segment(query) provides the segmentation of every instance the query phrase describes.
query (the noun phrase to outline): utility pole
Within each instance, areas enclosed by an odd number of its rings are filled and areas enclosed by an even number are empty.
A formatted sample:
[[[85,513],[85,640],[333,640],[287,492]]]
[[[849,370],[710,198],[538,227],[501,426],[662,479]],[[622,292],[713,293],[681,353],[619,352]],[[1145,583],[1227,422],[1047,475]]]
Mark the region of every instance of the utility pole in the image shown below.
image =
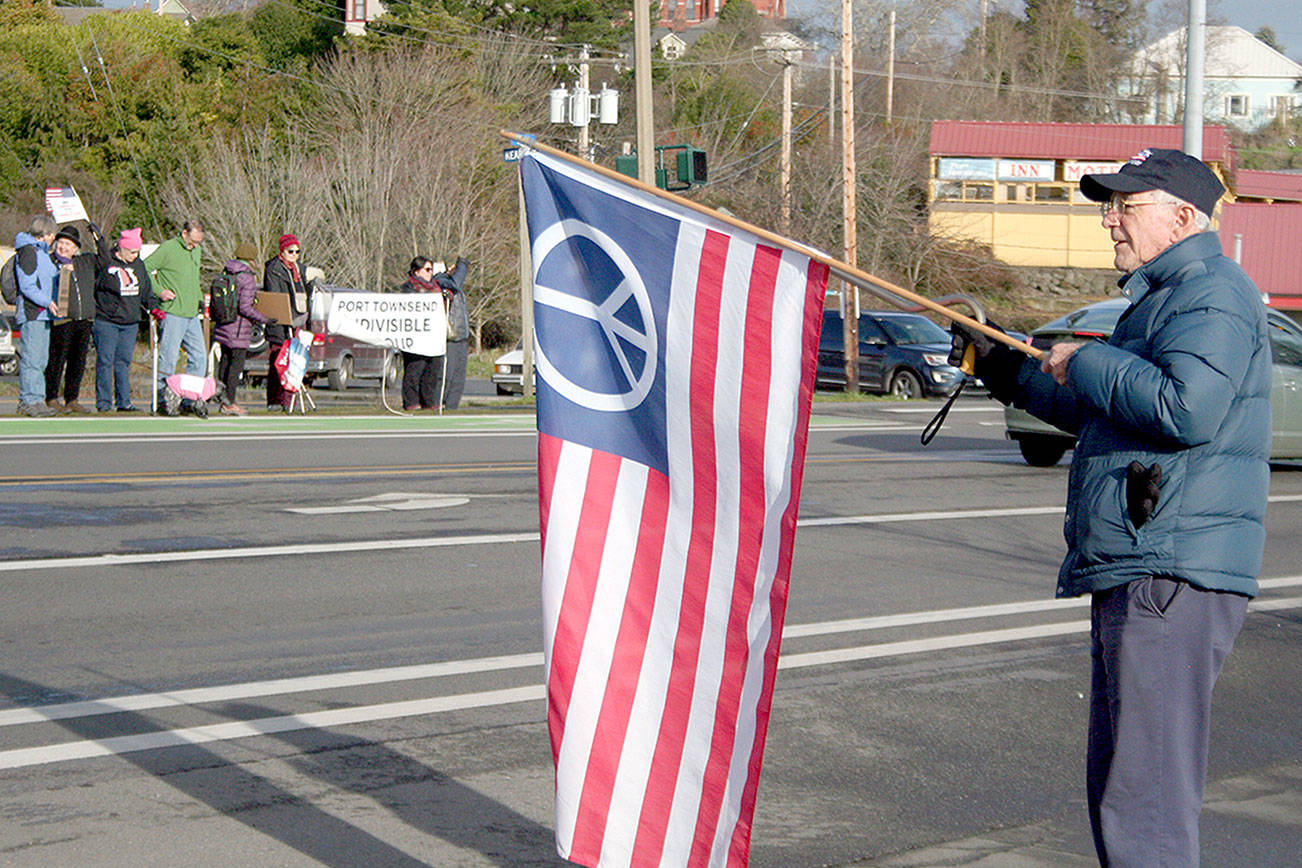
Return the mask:
[[[655,185],[655,156],[652,108],[652,92],[650,42],[651,31],[650,18],[650,5],[644,0],[633,0],[635,36],[634,47],[636,119],[636,139],[638,158],[638,179],[650,185]]]
[[[829,150],[834,153],[836,138],[836,125],[835,121],[837,105],[836,94],[837,87],[836,58],[834,54],[829,54],[828,63],[828,78],[829,92],[828,115],[828,138]]]
[[[581,48],[579,58],[579,74],[578,93],[576,97],[576,103],[581,99],[583,103],[583,125],[578,128],[578,155],[584,159],[592,161],[588,121],[588,98],[590,93],[589,72],[589,54],[588,45],[584,44]]]
[[[895,57],[896,12],[892,7],[889,14],[888,61],[885,120],[887,125],[892,124]]]
[[[857,232],[856,174],[854,144],[853,45],[852,0],[842,0],[842,48],[841,105],[843,152],[843,260],[850,265],[857,265]],[[847,297],[851,286],[842,280],[841,301],[843,323],[845,371],[847,392],[858,391],[858,309],[857,286],[853,305]]]
[[[1203,107],[1206,22],[1206,0],[1189,0],[1186,41],[1186,79],[1183,126],[1183,151],[1201,160],[1203,148]]]
[[[522,354],[522,395],[527,398],[534,394],[533,372],[533,356],[534,330],[533,326],[532,267],[530,243],[527,225],[522,180],[518,171],[517,180],[519,218],[519,272],[521,299],[522,336],[521,340]]]
[[[789,233],[791,216],[791,194],[790,189],[792,145],[792,83],[794,67],[794,61],[791,56],[791,52],[783,51],[781,57],[783,68],[783,96],[782,137],[780,179],[781,197],[781,227],[784,234]]]

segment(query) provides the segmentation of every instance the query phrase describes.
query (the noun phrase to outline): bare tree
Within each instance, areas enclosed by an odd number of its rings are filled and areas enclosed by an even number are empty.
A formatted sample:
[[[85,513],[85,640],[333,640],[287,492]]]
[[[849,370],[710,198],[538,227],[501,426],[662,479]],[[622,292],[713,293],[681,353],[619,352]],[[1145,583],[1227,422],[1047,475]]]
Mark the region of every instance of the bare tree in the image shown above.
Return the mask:
[[[425,46],[345,51],[324,65],[282,132],[247,133],[230,141],[212,140],[169,193],[166,210],[173,215],[199,214],[214,235],[213,254],[221,254],[246,237],[268,249],[283,231],[297,234],[305,246],[305,262],[323,267],[328,282],[381,292],[402,282],[408,261],[417,253],[450,261],[463,254],[475,262],[468,293],[476,335],[488,319],[514,320],[518,314],[518,268],[514,176],[502,162],[498,127],[515,127],[539,102],[547,84],[534,60],[505,42],[469,50]]]

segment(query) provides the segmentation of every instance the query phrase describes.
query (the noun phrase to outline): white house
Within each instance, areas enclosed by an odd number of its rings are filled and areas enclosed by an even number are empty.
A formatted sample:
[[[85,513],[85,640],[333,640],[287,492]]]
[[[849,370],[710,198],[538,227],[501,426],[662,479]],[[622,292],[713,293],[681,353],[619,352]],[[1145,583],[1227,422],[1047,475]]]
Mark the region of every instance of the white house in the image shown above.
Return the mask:
[[[1294,116],[1302,105],[1302,66],[1259,40],[1246,30],[1236,26],[1207,26],[1204,71],[1205,80],[1203,118],[1205,123],[1227,123],[1248,131],[1259,129],[1282,114],[1286,117]],[[1186,28],[1181,28],[1139,50],[1132,59],[1128,77],[1122,85],[1123,94],[1136,98],[1135,122],[1158,124],[1180,122],[1183,116]]]
[[[344,18],[345,32],[350,35],[364,35],[366,31],[366,24],[384,14],[385,8],[381,0],[344,0]]]

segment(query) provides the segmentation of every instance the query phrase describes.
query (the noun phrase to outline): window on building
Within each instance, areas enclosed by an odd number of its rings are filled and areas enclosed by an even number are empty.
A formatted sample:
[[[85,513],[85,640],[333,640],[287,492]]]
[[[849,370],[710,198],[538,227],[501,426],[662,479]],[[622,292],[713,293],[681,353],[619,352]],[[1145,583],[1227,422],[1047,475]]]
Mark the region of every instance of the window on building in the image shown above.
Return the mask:
[[[366,0],[352,0],[352,16],[354,20],[362,21],[366,20]]]
[[[1229,117],[1247,117],[1249,113],[1249,96],[1245,94],[1232,94],[1226,96],[1226,115]]]
[[[1290,119],[1294,114],[1296,105],[1294,95],[1276,95],[1271,97],[1270,102],[1270,116],[1283,119]]]
[[[988,182],[960,181],[935,181],[934,186],[934,198],[938,201],[963,201],[968,202],[975,201],[992,202],[995,198],[995,184]]]

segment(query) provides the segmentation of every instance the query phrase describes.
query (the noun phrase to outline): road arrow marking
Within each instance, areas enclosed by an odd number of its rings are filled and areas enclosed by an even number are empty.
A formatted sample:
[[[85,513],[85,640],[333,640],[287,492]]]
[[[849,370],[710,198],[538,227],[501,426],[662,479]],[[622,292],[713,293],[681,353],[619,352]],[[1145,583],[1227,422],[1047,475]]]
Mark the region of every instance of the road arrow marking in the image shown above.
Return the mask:
[[[347,503],[328,506],[287,508],[288,512],[307,515],[319,515],[370,512],[403,511],[446,508],[463,505],[469,502],[469,497],[457,496],[404,493],[387,493],[353,500]]]

